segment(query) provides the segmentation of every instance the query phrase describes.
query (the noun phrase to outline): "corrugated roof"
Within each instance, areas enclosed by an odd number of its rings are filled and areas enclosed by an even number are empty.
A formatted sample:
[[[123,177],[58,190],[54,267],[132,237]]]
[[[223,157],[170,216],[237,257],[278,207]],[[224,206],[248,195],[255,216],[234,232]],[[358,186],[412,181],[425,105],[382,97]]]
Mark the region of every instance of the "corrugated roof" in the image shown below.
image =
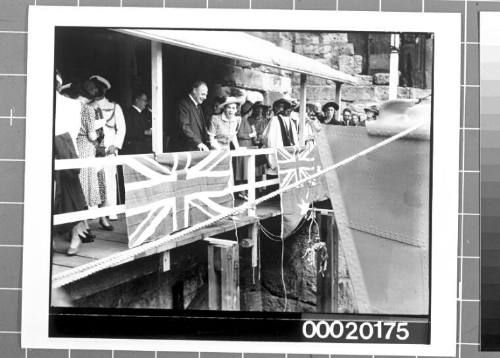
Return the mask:
[[[290,71],[332,80],[348,84],[356,85],[360,83],[358,78],[343,72],[334,69],[320,62],[308,57],[291,52],[270,42],[240,31],[178,30],[134,29],[117,29],[116,31],[146,39],[220,56],[247,61]]]

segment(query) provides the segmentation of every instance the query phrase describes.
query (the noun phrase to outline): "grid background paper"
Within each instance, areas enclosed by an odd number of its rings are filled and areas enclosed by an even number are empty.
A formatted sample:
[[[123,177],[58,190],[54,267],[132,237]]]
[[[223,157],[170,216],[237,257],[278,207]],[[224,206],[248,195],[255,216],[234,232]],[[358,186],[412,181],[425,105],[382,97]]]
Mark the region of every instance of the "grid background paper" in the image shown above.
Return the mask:
[[[20,349],[21,273],[22,241],[26,83],[27,23],[28,5],[101,6],[185,7],[198,8],[265,8],[270,9],[395,11],[410,12],[460,12],[462,16],[462,37],[461,122],[460,177],[459,248],[457,255],[457,264],[459,287],[457,294],[458,325],[456,331],[457,357],[471,358],[478,357],[498,357],[500,353],[479,353],[479,349],[479,176],[479,11],[500,11],[500,1],[434,0],[0,0],[0,220],[0,357],[5,358],[235,358],[304,358],[317,356],[286,354],[264,354],[201,352],[182,353],[174,352],[151,352],[52,350]],[[331,358],[343,357],[332,354]]]

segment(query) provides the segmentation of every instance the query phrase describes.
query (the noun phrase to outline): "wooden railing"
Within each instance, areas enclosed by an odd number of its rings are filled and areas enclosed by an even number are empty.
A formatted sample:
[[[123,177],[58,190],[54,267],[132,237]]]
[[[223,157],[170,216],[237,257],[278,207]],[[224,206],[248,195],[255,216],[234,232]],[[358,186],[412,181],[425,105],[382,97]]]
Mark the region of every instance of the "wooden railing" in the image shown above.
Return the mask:
[[[232,193],[247,191],[248,195],[248,201],[251,202],[255,201],[257,189],[273,185],[280,184],[277,178],[268,180],[265,175],[258,181],[256,181],[255,172],[256,155],[276,155],[276,148],[270,148],[253,149],[243,148],[239,149],[230,151],[231,157],[248,157],[247,166],[248,180],[246,184],[235,185],[233,182],[230,188]],[[102,168],[108,166],[126,165],[127,159],[138,155],[120,155],[101,158],[56,159],[54,169],[56,171],[69,169],[94,168]],[[125,213],[125,205],[116,205],[104,207],[54,215],[53,224],[58,225],[66,223],[79,221],[123,213]],[[248,215],[255,216],[255,207],[248,209]]]

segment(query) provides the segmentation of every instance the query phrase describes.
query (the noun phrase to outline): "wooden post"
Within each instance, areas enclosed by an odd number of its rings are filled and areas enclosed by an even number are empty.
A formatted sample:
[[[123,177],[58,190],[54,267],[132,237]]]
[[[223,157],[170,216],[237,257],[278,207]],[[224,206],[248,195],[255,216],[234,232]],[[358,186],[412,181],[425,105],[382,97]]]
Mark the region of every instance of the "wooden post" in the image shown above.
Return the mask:
[[[209,310],[240,310],[239,266],[239,248],[236,241],[207,238],[208,246],[208,273],[209,279],[208,286]]]
[[[320,255],[317,255],[317,312],[338,312],[338,285],[339,281],[338,268],[338,235],[335,224],[334,218],[332,214],[324,215],[317,213],[318,231],[321,241],[325,242],[327,255],[326,262],[326,266]],[[323,271],[321,270],[327,268]]]
[[[260,241],[260,232],[257,223],[251,225],[251,239],[253,244],[252,247],[252,266],[253,270],[252,275],[253,283],[257,282],[259,281],[260,263],[259,251]]]
[[[171,263],[170,256],[170,250],[168,250],[161,253],[160,252],[159,258],[160,256],[160,272],[165,272],[170,271],[171,266],[170,263]]]
[[[208,306],[209,310],[220,310],[220,276],[217,274],[220,270],[220,251],[216,251],[213,245],[209,244],[208,247]],[[218,255],[216,258],[216,253]]]
[[[299,136],[299,142],[301,146],[305,144],[304,130],[305,126],[306,106],[306,85],[307,75],[302,73],[301,72],[300,79],[300,105]]]
[[[335,101],[338,105],[339,107],[338,111],[336,111],[335,115],[335,119],[338,121],[340,117],[341,111],[342,113],[341,96],[341,92],[342,82],[335,82]]]
[[[248,191],[248,200],[250,203],[255,201],[256,197],[256,190],[255,185],[256,181],[255,174],[256,167],[255,166],[255,155],[251,154],[246,161],[247,165],[247,174],[248,178],[247,179],[249,188]],[[248,216],[256,216],[256,208],[251,206],[248,210]]]
[[[388,98],[393,99],[397,98],[397,92],[399,81],[399,57],[400,35],[398,34],[391,34],[391,46],[390,61],[389,84],[389,93]]]
[[[152,151],[155,153],[163,153],[163,75],[162,45],[160,42],[152,41],[151,44],[151,81],[152,111]]]

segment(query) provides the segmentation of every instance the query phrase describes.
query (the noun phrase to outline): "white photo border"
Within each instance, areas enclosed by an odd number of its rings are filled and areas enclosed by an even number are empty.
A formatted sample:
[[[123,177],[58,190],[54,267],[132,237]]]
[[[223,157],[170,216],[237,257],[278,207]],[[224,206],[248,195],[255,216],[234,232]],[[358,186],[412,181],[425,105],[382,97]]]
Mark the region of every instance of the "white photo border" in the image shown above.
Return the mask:
[[[26,348],[93,349],[232,352],[325,354],[456,356],[456,304],[457,280],[456,257],[458,241],[458,191],[460,119],[460,41],[461,31],[460,14],[355,12],[282,10],[182,9],[30,6],[29,11],[25,187],[22,316],[21,346]],[[349,31],[434,33],[433,111],[432,190],[431,303],[430,308],[431,336],[429,345],[334,343],[310,343],[173,340],[53,338],[48,336],[49,324],[49,300],[51,215],[53,104],[54,35],[56,26],[87,27],[176,28],[268,30],[349,32]]]

